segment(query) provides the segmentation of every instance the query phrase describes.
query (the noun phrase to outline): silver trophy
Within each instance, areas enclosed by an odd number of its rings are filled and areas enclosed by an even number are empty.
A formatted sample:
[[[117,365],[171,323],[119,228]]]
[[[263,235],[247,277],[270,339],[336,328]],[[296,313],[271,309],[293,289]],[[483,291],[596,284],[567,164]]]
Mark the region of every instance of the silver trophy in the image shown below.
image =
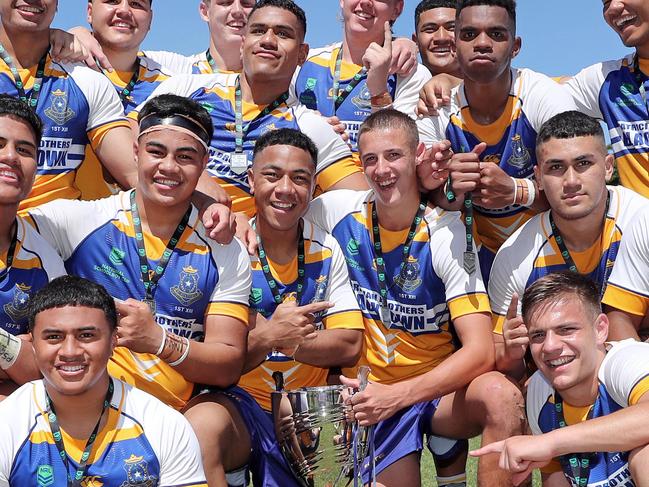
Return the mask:
[[[271,393],[272,411],[276,436],[282,452],[296,478],[303,487],[333,487],[353,485],[362,485],[360,478],[362,462],[370,449],[371,429],[360,427],[354,419],[351,407],[345,404],[345,400],[355,392],[349,388],[341,385],[304,388],[293,391],[283,391],[281,372],[275,378],[278,391]],[[360,390],[365,389],[369,367],[360,367],[359,374],[361,385]]]

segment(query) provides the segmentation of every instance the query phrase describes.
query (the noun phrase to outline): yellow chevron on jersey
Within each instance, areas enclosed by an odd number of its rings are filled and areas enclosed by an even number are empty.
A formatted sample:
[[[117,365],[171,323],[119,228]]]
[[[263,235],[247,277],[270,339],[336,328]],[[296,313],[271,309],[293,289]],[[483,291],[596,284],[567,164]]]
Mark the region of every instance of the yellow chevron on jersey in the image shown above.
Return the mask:
[[[314,326],[318,329],[339,329],[364,330],[363,319],[351,289],[344,256],[339,245],[333,237],[320,228],[305,220],[303,227],[305,247],[304,287],[299,305],[305,305],[312,302],[327,301],[334,303],[333,307],[315,316]],[[290,390],[299,388],[326,385],[329,369],[302,364],[278,351],[270,354],[262,364],[241,377],[239,385],[254,397],[263,409],[271,411],[270,393],[276,389],[273,373],[280,371],[283,375],[285,389]],[[251,308],[266,319],[271,318],[277,306],[257,257],[252,257],[251,262],[253,282],[250,299]],[[271,272],[285,301],[296,298],[298,272],[297,255],[291,262],[281,265],[269,259]]]
[[[390,282],[387,299],[392,323],[386,324],[381,321],[379,310],[380,300],[378,278],[375,266],[371,220],[371,210],[374,203],[374,193],[341,190],[325,193],[312,202],[307,217],[331,231],[345,253],[351,284],[365,322],[365,344],[359,365],[370,365],[372,380],[391,383],[421,375],[438,365],[456,350],[451,321],[459,317],[474,313],[489,313],[490,309],[480,272],[468,275],[462,266],[464,245],[449,245],[450,242],[464,242],[465,228],[458,212],[447,212],[438,208],[428,210],[414,237],[408,262],[401,268],[403,245],[409,229],[393,232],[380,227],[380,232],[387,277]]]
[[[495,333],[502,334],[502,329],[509,304],[514,293],[522,296],[526,288],[538,279],[550,273],[568,269],[551,229],[548,210],[534,217],[509,238],[500,249],[495,258],[489,282],[489,292]],[[570,252],[580,274],[588,275],[600,288],[605,286],[608,276],[612,276],[619,261],[618,254],[621,243],[628,237],[627,232],[638,215],[649,211],[649,200],[626,188],[619,186],[608,186],[610,202],[601,236],[589,248],[581,252]]]

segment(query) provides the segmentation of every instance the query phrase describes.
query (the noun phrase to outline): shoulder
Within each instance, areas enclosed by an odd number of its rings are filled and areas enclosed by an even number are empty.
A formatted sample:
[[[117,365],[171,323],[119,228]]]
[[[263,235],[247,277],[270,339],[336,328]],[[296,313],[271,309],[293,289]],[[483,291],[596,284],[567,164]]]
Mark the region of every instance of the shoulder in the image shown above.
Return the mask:
[[[322,47],[310,49],[308,55],[307,59],[312,61],[312,58],[323,57],[330,58],[335,50],[341,48],[342,44],[341,42],[337,42]]]
[[[635,219],[639,212],[645,213],[649,211],[649,199],[630,189],[620,186],[608,186],[609,193],[611,196],[611,204],[609,210],[608,216],[615,218],[617,225],[624,231]]]
[[[541,410],[548,400],[554,394],[554,390],[552,386],[541,372],[539,370],[533,374],[528,383],[526,399],[528,417],[537,423]]]
[[[630,54],[622,58],[614,60],[609,60],[593,64],[584,68],[573,77],[580,80],[587,79],[605,79],[608,75],[621,69],[621,68],[633,65],[633,54]]]
[[[360,211],[366,203],[374,200],[374,196],[372,190],[360,191],[345,189],[340,189],[327,192],[319,196],[313,201],[327,209],[339,213]]]

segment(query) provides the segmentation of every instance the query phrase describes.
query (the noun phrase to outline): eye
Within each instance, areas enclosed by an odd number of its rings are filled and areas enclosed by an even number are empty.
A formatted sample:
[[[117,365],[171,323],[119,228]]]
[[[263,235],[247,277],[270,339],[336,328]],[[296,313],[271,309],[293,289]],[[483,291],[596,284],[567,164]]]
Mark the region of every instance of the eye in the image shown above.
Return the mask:
[[[20,154],[25,156],[28,157],[33,158],[36,156],[35,152],[32,148],[28,147],[18,147],[17,150]]]
[[[544,340],[545,334],[541,332],[535,332],[530,334],[529,338],[530,342],[535,343],[540,343]]]
[[[469,41],[474,39],[476,36],[476,32],[474,31],[463,31],[462,33],[461,31],[460,39],[465,41]]]
[[[53,342],[55,341],[59,341],[62,339],[62,335],[58,333],[47,333],[43,338],[47,341]]]
[[[500,31],[492,31],[490,35],[491,38],[497,41],[501,41],[506,39],[506,36],[504,32]]]

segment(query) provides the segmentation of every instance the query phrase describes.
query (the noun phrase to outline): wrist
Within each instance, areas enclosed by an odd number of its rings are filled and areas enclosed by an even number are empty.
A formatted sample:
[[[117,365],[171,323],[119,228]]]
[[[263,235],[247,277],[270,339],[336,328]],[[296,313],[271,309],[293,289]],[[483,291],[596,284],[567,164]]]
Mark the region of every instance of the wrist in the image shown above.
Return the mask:
[[[392,98],[388,91],[384,91],[377,95],[372,95],[370,101],[372,109],[383,109],[392,106],[393,102]]]
[[[22,340],[19,338],[0,328],[0,369],[6,370],[14,365],[18,358],[22,344]]]

